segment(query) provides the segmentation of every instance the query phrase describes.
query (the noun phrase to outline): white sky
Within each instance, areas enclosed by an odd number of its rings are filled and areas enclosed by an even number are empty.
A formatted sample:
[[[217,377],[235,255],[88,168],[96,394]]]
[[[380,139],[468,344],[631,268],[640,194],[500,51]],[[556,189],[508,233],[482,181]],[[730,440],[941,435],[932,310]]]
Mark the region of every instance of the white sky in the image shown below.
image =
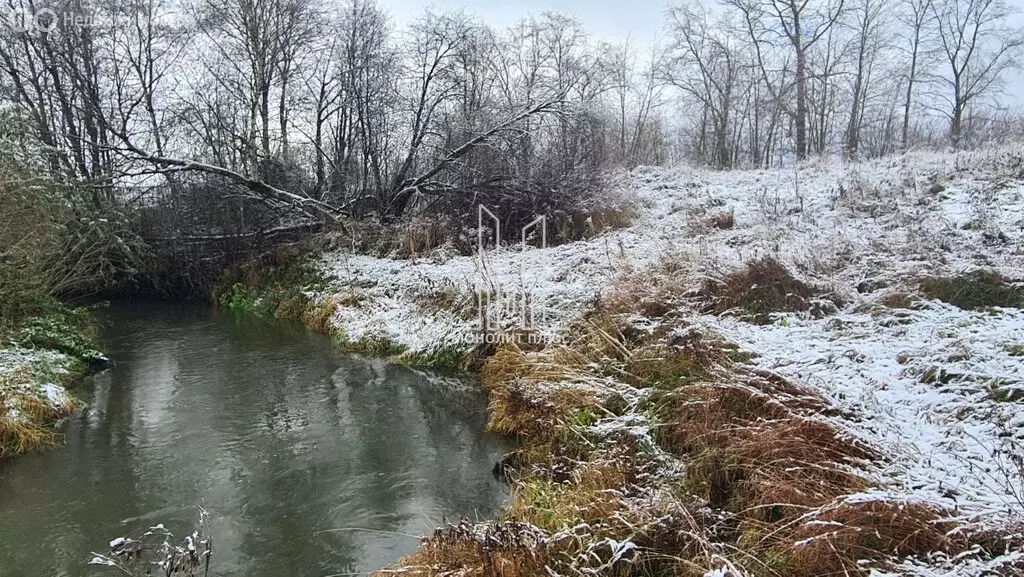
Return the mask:
[[[478,16],[489,25],[499,28],[509,25],[528,15],[538,15],[548,10],[573,16],[581,22],[586,30],[597,38],[613,41],[620,41],[629,37],[632,45],[642,54],[656,41],[664,40],[665,10],[669,4],[668,0],[449,0],[445,1],[429,0],[379,0],[380,4],[387,10],[399,27],[420,15],[428,7],[449,10],[463,9]],[[1024,108],[1024,72],[1016,71],[1008,75],[1005,95],[1003,102]],[[1019,12],[1012,20],[1014,26],[1024,29],[1024,0],[1007,0],[1008,5],[1017,7]]]
[[[448,10],[464,9],[468,12],[477,15],[485,22],[498,28],[509,25],[528,15],[538,15],[546,11],[556,12],[573,16],[583,23],[585,29],[596,37],[618,41],[629,36],[637,41],[638,45],[648,45],[656,37],[660,37],[667,2],[663,0],[449,0],[441,2],[434,0],[379,0],[380,4],[388,11],[399,25],[417,16],[427,7]]]

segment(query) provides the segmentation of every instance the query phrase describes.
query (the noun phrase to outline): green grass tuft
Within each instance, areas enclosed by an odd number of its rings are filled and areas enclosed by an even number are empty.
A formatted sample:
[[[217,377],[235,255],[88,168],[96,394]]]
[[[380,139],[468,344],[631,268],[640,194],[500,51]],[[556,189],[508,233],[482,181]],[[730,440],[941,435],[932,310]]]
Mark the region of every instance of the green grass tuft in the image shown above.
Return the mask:
[[[929,277],[922,280],[919,287],[921,292],[929,298],[940,300],[963,309],[978,310],[993,307],[1007,307],[1020,308],[1024,307],[1024,287],[1007,281],[996,271],[978,270],[972,272],[950,277]]]
[[[333,340],[343,352],[352,353],[381,358],[396,357],[406,352],[407,347],[393,341],[382,335],[373,335],[365,336],[355,340],[350,340],[342,330],[336,330],[333,334]]]
[[[422,367],[445,371],[453,371],[460,370],[463,366],[463,360],[466,355],[467,351],[464,347],[451,346],[441,348],[431,352],[407,352],[400,355],[396,360],[401,363],[418,367]]]

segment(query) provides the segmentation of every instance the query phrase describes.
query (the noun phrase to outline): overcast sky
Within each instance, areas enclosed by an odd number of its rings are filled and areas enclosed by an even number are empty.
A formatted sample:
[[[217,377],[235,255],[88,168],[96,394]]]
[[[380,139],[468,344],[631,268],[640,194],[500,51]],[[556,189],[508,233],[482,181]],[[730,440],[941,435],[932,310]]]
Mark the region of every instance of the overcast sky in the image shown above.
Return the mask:
[[[441,2],[434,0],[378,0],[400,27],[423,12],[428,7],[451,10],[460,8],[478,16],[489,25],[499,28],[509,25],[528,15],[538,15],[545,11],[552,11],[570,15],[581,21],[588,32],[599,38],[611,41],[621,41],[628,36],[637,50],[645,50],[655,41],[664,40],[665,11],[668,4],[668,0],[448,0]],[[1013,71],[1007,81],[1007,101],[1013,102],[1018,106],[1024,107],[1024,74]],[[1024,12],[1013,19],[1016,27],[1024,27]],[[1009,4],[1024,7],[1024,0],[1007,0]]]
[[[642,38],[645,45],[660,34],[666,5],[665,0],[448,0],[441,2],[430,0],[379,0],[399,24],[421,13],[427,7],[442,8],[447,10],[462,9],[479,16],[487,23],[498,28],[511,24],[528,15],[538,15],[546,11],[558,12],[576,17],[590,33],[608,40],[620,40],[629,35],[635,38]]]

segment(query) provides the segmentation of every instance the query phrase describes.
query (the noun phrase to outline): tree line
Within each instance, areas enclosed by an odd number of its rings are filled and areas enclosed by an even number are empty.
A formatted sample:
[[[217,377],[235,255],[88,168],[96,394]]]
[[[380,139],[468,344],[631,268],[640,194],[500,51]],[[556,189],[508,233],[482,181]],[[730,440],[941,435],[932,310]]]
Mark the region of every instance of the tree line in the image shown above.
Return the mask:
[[[560,223],[566,239],[585,234],[595,214],[616,210],[603,195],[607,173],[617,167],[688,162],[723,168],[777,166],[816,155],[877,156],[920,146],[972,146],[1021,132],[1019,116],[998,105],[1007,71],[1017,66],[1024,35],[1011,25],[1012,8],[1003,0],[724,0],[677,3],[667,10],[664,45],[650,48],[596,40],[573,18],[548,12],[497,30],[467,13],[428,11],[401,28],[372,0],[55,0],[7,0],[7,26],[0,40],[0,96],[7,106],[4,121],[37,155],[38,171],[54,182],[73,186],[86,210],[128,213],[145,239],[248,238],[315,223],[368,219],[391,224],[427,215],[455,228],[473,223],[476,204],[485,203],[508,215],[512,227],[542,213]]]
[[[998,105],[1008,70],[1019,68],[1024,31],[1012,27],[1012,7],[1000,0],[720,0],[713,12],[698,4],[682,4],[669,10],[671,44],[664,69],[666,81],[699,106],[700,117],[691,120],[692,156],[723,169],[735,166],[769,166],[784,161],[787,154],[801,160],[816,155],[841,153],[848,158],[880,156],[920,146],[968,147],[1020,134],[1020,112]]]

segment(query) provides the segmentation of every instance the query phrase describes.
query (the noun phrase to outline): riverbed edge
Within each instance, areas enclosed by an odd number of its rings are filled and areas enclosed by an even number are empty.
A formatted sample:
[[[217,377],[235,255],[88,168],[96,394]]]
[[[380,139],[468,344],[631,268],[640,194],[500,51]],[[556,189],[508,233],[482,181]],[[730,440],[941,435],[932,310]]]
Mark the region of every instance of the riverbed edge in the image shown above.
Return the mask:
[[[84,403],[70,392],[89,375],[107,363],[98,341],[98,323],[89,310],[54,303],[46,313],[19,319],[16,329],[5,335],[0,342],[0,445],[0,459],[13,458],[32,451],[49,449],[60,445],[61,438],[55,427],[56,423],[84,407]]]
[[[917,413],[893,412],[893,422],[907,416],[911,427],[937,422],[923,433],[956,438],[958,415],[1006,415],[1021,400],[1010,393],[955,387],[965,359],[955,333],[984,332],[985,385],[1001,387],[1003,357],[1019,357],[1020,342],[1003,343],[1024,320],[1019,308],[948,302],[928,290],[928,278],[972,281],[960,270],[996,269],[994,280],[1019,278],[1019,235],[1010,228],[1020,210],[1024,176],[1012,171],[1024,148],[973,154],[932,155],[832,169],[810,166],[793,171],[721,173],[639,170],[632,176],[651,213],[634,231],[543,251],[494,251],[494,261],[513,261],[569,294],[559,310],[567,341],[540,349],[515,338],[499,346],[475,348],[471,363],[490,394],[490,430],[519,437],[524,446],[496,468],[512,477],[513,495],[506,510],[495,521],[451,524],[422,541],[420,551],[381,573],[472,574],[618,573],[708,575],[1001,575],[1024,571],[1024,528],[1005,521],[1011,508],[986,511],[984,499],[958,499],[957,492],[985,484],[974,466],[972,479],[921,486],[907,481],[936,480],[913,466],[931,459],[887,430],[870,422],[890,409],[917,408]],[[497,268],[444,255],[396,261],[337,251],[311,258],[327,284],[298,287],[307,317],[364,354],[429,356],[465,340],[474,302],[457,280]],[[782,261],[781,287],[801,278],[810,288],[800,298],[801,310],[774,312],[744,298],[678,280],[724,280],[734,272],[753,278],[731,254],[750,244],[762,244]],[[934,349],[910,348],[900,340],[905,331],[937,334]],[[678,236],[658,236],[672,227],[702,239],[701,252],[678,250]],[[1004,213],[981,219],[963,206],[990,205],[997,196]],[[792,198],[765,198],[765,181],[784,189],[791,177]],[[872,241],[861,243],[827,227],[834,220]],[[826,382],[808,381],[797,369],[819,366]],[[726,210],[736,221],[723,228],[713,216]],[[631,249],[640,253],[632,264],[617,255]],[[879,205],[893,212],[893,218],[878,218]],[[672,251],[649,250],[656,241]],[[756,343],[756,351],[730,342]]]
[[[973,555],[1012,570],[1023,558],[1011,550],[1024,542],[1020,526],[999,530],[959,517],[955,511],[893,488],[880,472],[888,457],[849,429],[829,400],[793,381],[749,364],[751,354],[704,325],[668,266],[656,271],[628,272],[615,279],[586,312],[564,326],[567,337],[555,345],[537,346],[514,331],[493,342],[459,348],[442,344],[414,351],[381,333],[350,340],[335,312],[360,300],[350,291],[337,291],[329,278],[289,288],[276,283],[260,287],[234,286],[217,300],[222,305],[304,323],[309,329],[329,335],[341,350],[434,369],[470,371],[478,376],[489,398],[488,432],[516,438],[521,446],[494,465],[495,472],[507,477],[514,490],[497,519],[446,525],[422,540],[418,551],[375,573],[379,575],[502,574],[502,567],[516,567],[516,575],[543,575],[547,571],[635,572],[645,575],[815,575],[882,572],[935,555]],[[773,461],[761,462],[764,453],[777,455]],[[792,475],[794,469],[820,473]],[[863,543],[863,533],[877,536]]]

